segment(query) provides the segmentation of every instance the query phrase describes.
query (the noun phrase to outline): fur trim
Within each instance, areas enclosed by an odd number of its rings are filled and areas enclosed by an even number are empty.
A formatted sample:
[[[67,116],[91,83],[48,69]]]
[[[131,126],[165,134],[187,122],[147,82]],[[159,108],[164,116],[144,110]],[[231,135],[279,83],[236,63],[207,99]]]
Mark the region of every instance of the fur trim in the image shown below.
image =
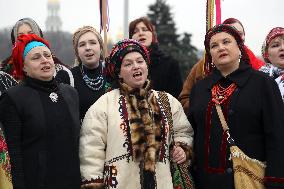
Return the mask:
[[[93,183],[89,184],[86,184],[81,186],[81,189],[104,189],[104,186],[106,186],[102,183]]]
[[[252,162],[257,164],[261,166],[262,168],[266,168],[266,163],[264,162],[262,162],[256,159],[253,159],[249,157],[241,150],[236,146],[231,146],[233,147],[230,147],[231,154],[231,158],[237,158],[248,161],[248,162]]]
[[[147,81],[143,89],[134,89],[130,87],[124,83],[120,83],[121,94],[125,96],[128,115],[130,126],[131,140],[132,144],[133,154],[134,161],[144,161],[144,170],[155,172],[155,163],[158,158],[159,150],[161,146],[161,138],[162,118],[157,100],[153,92],[151,92],[150,82]]]

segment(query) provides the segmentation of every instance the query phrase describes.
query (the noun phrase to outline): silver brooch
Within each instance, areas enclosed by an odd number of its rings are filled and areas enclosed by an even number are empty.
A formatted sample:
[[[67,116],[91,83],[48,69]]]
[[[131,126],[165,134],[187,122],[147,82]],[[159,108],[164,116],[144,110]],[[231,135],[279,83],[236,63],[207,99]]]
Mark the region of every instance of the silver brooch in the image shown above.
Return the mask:
[[[57,102],[58,100],[58,95],[56,93],[52,92],[51,94],[50,92],[49,98],[50,98],[52,102]]]

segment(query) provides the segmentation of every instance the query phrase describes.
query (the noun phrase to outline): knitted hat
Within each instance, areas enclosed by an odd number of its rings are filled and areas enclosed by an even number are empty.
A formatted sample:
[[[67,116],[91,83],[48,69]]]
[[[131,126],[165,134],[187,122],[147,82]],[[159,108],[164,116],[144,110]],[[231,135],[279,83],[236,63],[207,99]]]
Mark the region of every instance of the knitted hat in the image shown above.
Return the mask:
[[[14,70],[13,77],[14,75],[16,79],[23,79],[24,73],[23,74],[23,69],[24,55],[25,51],[31,50],[31,47],[28,48],[30,49],[26,49],[26,46],[29,45],[30,47],[29,43],[35,41],[41,43],[36,43],[39,45],[35,45],[35,43],[32,44],[32,48],[33,48],[40,45],[41,47],[42,45],[42,44],[50,48],[49,43],[35,34],[23,34],[25,35],[20,35],[14,45],[12,52],[13,62]]]
[[[119,74],[123,58],[125,57],[125,55],[131,52],[139,52],[142,56],[148,65],[149,63],[150,65],[150,60],[148,51],[146,47],[138,42],[138,41],[131,39],[125,39],[121,41],[120,41],[116,44],[113,47],[111,51],[109,56],[106,61],[106,74],[109,79],[114,80],[118,79],[118,74]]]
[[[249,59],[245,49],[244,43],[242,39],[237,30],[233,27],[229,25],[225,24],[219,24],[208,30],[205,36],[205,40],[204,42],[206,53],[206,59],[205,61],[206,65],[210,67],[209,71],[211,71],[213,67],[212,62],[212,58],[210,54],[210,41],[212,37],[213,36],[218,33],[225,32],[229,34],[234,37],[241,52],[241,60],[249,64]]]
[[[155,28],[155,27],[147,17],[141,17],[137,19],[136,19],[131,22],[130,21],[129,28],[129,38],[132,39],[132,37],[133,37],[136,26],[138,23],[143,22],[147,28],[148,30],[152,32],[152,43],[158,43],[157,34]]]
[[[30,26],[33,33],[43,38],[43,34],[39,26],[38,25],[33,19],[29,18],[25,18],[21,19],[17,21],[12,29],[11,34],[11,38],[12,44],[14,44],[16,39],[17,39],[18,35],[18,31],[19,27],[23,25],[24,24],[26,24]]]
[[[276,27],[272,29],[271,29],[267,36],[266,37],[266,38],[262,46],[262,55],[265,61],[265,62],[270,63],[270,60],[268,58],[268,49],[269,45],[273,39],[274,39],[279,36],[284,35],[284,28],[280,27]]]
[[[100,60],[103,60],[104,58],[104,49],[103,40],[100,34],[94,27],[90,26],[84,26],[82,27],[77,29],[73,35],[73,47],[75,51],[76,58],[75,63],[75,65],[77,60],[80,64],[81,62],[78,52],[78,42],[80,37],[84,34],[88,32],[93,32],[96,36],[100,45],[101,52],[100,55]]]

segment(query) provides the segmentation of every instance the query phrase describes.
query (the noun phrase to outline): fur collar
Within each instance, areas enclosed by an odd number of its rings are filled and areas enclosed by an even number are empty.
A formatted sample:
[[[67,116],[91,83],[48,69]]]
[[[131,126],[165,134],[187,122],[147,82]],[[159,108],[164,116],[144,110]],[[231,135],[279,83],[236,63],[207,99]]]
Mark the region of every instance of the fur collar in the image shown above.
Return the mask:
[[[134,89],[130,87],[124,83],[120,83],[120,89],[121,93],[125,98],[127,109],[130,128],[132,148],[133,150],[133,157],[134,161],[140,162],[144,163],[144,170],[154,172],[155,168],[155,164],[159,156],[159,152],[161,145],[162,122],[162,118],[157,100],[154,94],[151,90],[150,80],[147,80],[143,88],[139,89]]]

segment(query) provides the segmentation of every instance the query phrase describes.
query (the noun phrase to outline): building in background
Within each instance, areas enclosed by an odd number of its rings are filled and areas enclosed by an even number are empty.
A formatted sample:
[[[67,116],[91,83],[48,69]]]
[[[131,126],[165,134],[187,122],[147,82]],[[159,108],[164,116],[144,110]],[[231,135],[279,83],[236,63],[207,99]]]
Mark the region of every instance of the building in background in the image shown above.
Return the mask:
[[[51,32],[56,32],[61,31],[62,26],[62,22],[60,17],[59,15],[60,5],[59,0],[48,0],[47,6],[48,10],[48,13],[47,18],[45,23],[46,25],[46,31]]]

